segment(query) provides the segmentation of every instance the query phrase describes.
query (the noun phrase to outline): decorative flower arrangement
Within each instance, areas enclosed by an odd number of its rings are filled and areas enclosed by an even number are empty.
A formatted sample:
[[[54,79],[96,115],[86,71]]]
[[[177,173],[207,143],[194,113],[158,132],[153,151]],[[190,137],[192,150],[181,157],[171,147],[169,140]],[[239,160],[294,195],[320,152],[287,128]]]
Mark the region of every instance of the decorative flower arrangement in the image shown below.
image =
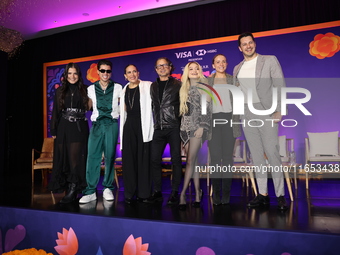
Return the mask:
[[[42,250],[43,249],[38,250],[34,248],[30,248],[32,249],[18,250],[16,250],[4,253],[2,254],[5,255],[54,255],[51,253],[47,253],[46,251]]]

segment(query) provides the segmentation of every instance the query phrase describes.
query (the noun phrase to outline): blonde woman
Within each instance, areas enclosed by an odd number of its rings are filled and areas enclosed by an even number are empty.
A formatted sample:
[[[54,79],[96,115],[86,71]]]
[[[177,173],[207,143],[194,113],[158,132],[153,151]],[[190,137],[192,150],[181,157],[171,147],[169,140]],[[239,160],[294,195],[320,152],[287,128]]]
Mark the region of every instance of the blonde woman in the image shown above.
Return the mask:
[[[202,67],[196,62],[190,62],[184,67],[182,78],[181,77],[182,85],[180,91],[180,114],[182,118],[180,131],[180,135],[187,155],[187,161],[183,187],[180,197],[179,209],[185,210],[186,206],[186,197],[185,195],[191,179],[193,176],[195,188],[195,200],[193,204],[195,207],[199,207],[201,202],[202,194],[199,183],[199,172],[194,172],[195,164],[199,150],[204,140],[210,139],[211,133],[211,112],[212,108],[210,96],[204,91],[208,89],[203,83],[207,84],[207,80],[203,74]],[[202,107],[206,107],[206,114],[202,115]],[[207,101],[202,104],[203,100]]]

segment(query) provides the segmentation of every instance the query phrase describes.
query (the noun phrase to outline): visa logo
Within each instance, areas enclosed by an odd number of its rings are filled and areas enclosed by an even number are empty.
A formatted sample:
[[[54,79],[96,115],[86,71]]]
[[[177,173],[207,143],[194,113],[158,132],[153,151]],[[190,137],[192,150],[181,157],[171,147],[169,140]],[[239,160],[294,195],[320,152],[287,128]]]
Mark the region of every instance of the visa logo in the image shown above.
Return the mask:
[[[177,59],[181,58],[185,58],[192,57],[192,55],[191,51],[184,51],[186,52],[181,52],[175,53]]]

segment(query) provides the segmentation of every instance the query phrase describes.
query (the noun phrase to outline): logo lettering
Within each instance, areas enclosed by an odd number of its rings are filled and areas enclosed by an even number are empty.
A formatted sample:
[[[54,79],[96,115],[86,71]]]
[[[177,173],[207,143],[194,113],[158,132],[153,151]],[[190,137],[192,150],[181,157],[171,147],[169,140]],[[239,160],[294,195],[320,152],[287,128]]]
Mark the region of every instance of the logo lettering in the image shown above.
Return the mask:
[[[197,56],[204,56],[206,54],[206,50],[204,49],[199,49],[201,50],[197,50],[196,53]]]
[[[184,51],[186,52],[181,52],[175,53],[177,59],[181,58],[185,58],[192,57],[192,55],[191,51]]]

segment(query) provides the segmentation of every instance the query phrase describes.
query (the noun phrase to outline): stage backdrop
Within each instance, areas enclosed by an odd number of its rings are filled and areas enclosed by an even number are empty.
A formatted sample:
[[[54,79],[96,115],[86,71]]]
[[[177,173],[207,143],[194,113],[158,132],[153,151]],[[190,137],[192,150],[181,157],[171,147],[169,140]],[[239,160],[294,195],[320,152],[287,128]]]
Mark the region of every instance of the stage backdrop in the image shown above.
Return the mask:
[[[294,127],[285,127],[280,124],[279,134],[295,139],[295,148],[298,162],[304,163],[304,138],[307,137],[307,132],[326,132],[339,130],[340,108],[339,98],[340,90],[340,73],[339,69],[340,63],[340,21],[262,32],[254,33],[257,45],[257,52],[264,55],[275,55],[281,64],[286,80],[287,87],[298,87],[308,89],[311,93],[311,100],[304,105],[312,115],[307,117],[294,105],[288,105],[288,115],[283,119],[294,119],[298,124]],[[44,127],[45,137],[50,136],[49,127],[53,105],[53,100],[56,88],[61,84],[61,78],[65,65],[70,62],[77,62],[80,66],[84,77],[85,84],[90,85],[98,79],[96,71],[96,63],[103,58],[110,59],[113,64],[113,72],[112,79],[124,86],[126,82],[123,75],[125,67],[129,64],[133,64],[137,66],[140,72],[140,78],[144,80],[155,81],[157,77],[154,67],[156,58],[167,57],[173,62],[175,68],[173,76],[180,79],[184,66],[190,61],[197,61],[202,65],[204,73],[207,77],[213,72],[212,63],[213,56],[218,53],[226,55],[228,60],[228,73],[232,74],[234,66],[244,59],[238,48],[237,35],[226,37],[141,49],[89,57],[44,63]],[[302,94],[289,93],[287,98],[302,98]],[[286,122],[286,125],[293,125],[293,122]],[[166,157],[170,153],[166,151]]]

